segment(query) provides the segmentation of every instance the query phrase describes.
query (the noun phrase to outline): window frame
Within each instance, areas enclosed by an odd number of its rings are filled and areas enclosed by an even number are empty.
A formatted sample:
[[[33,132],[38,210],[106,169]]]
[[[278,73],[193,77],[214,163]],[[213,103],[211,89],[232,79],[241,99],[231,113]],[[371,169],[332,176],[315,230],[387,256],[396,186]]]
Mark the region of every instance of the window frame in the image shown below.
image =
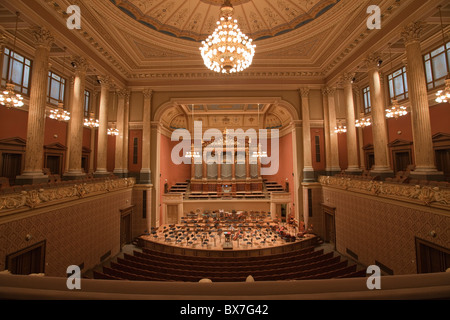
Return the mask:
[[[407,70],[406,66],[403,66],[398,69],[394,69],[394,71],[387,75],[388,87],[390,100],[394,100],[401,101],[409,99],[409,88],[407,78]],[[404,92],[402,93],[396,93],[395,79],[399,78],[400,76],[403,86]],[[400,72],[400,74],[395,76],[394,75],[399,72]],[[393,97],[392,95],[392,91],[394,95]],[[392,83],[392,88],[391,86]]]
[[[64,77],[57,73],[52,71],[53,70],[49,70],[48,75],[47,96],[47,103],[56,106],[61,102],[65,103],[66,95],[66,89],[67,81]],[[53,81],[59,83],[58,98],[59,96],[59,98],[55,104],[54,101],[57,100],[53,97],[51,97],[51,95]],[[53,74],[54,75],[60,78],[60,80],[53,78]],[[63,90],[61,90],[61,85],[63,86]],[[62,100],[61,97],[61,93],[62,95]]]
[[[371,98],[370,86],[368,86],[362,89],[363,99],[364,114],[366,115],[371,114],[372,111]]]
[[[432,91],[446,85],[445,84],[445,80],[447,76],[450,72],[450,41],[444,45],[440,45],[429,51],[423,55],[424,70],[425,74],[426,82],[428,91]],[[443,77],[436,79],[434,74],[433,67],[433,59],[441,55],[444,54],[446,63],[447,71]],[[428,81],[427,63],[429,62],[430,71],[431,75],[431,82]],[[437,51],[442,48],[444,48],[443,52],[437,54],[433,58],[432,53]],[[429,58],[426,57],[429,56]]]
[[[1,71],[1,85],[5,87],[9,80],[15,85],[14,90],[22,95],[29,97],[31,90],[31,82],[33,70],[33,60],[29,58],[25,55],[23,55],[13,50],[8,47],[4,47],[3,53],[1,57],[3,64],[3,69],[6,67],[6,78],[3,77],[4,70]],[[22,64],[22,69],[21,82],[20,84],[13,82],[12,74],[10,78],[11,68],[11,58],[18,63]],[[26,87],[24,84],[25,73],[27,66],[29,69],[28,77],[27,81],[28,85]],[[23,58],[23,62],[19,60],[15,57],[16,55]],[[14,57],[10,56],[14,54]],[[29,62],[29,64],[26,63]],[[13,69],[16,70],[16,68]]]

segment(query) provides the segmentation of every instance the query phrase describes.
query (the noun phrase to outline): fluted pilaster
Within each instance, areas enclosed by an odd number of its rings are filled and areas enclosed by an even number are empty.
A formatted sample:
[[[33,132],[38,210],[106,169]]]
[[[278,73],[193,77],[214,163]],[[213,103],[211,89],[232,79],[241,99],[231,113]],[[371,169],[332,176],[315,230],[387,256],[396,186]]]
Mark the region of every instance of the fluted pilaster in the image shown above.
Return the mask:
[[[329,162],[330,166],[328,169],[331,173],[339,173],[341,170],[339,162],[338,134],[333,130],[337,127],[336,106],[336,99],[335,101],[336,88],[327,87],[324,91],[328,101],[329,130],[330,144],[330,154],[329,152],[330,160]]]
[[[309,182],[314,181],[314,170],[312,166],[312,160],[311,137],[310,114],[310,110],[309,97],[310,89],[305,87],[299,89],[299,93],[301,101],[302,109],[302,114],[303,136],[303,159],[304,164],[303,173],[303,182]]]
[[[96,176],[104,176],[109,174],[107,171],[107,145],[108,137],[107,133],[108,127],[108,111],[109,91],[111,84],[111,79],[107,76],[99,76],[98,79],[101,85],[101,91],[99,111],[99,119],[98,138],[97,161],[97,169],[95,173]]]
[[[153,91],[150,89],[143,90],[144,98],[143,126],[143,136],[142,159],[142,168],[140,174],[140,178],[141,184],[152,184],[151,177],[151,123],[152,103]]]
[[[36,47],[33,65],[33,72],[30,89],[30,98],[28,116],[27,137],[27,141],[25,157],[25,167],[22,175],[17,178],[17,184],[31,184],[44,182],[49,179],[43,173],[43,164],[44,156],[43,151],[45,128],[45,112],[47,95],[49,60],[50,49],[54,39],[48,30],[41,28],[35,28],[33,32]]]
[[[126,101],[129,95],[129,90],[123,89],[117,92],[118,99],[117,118],[116,128],[119,130],[119,134],[116,138],[115,161],[115,166],[114,173],[121,177],[126,177],[128,170],[128,165],[124,161],[124,153],[128,152],[127,148],[125,148],[124,140],[128,132],[128,128],[125,132],[125,125]]]
[[[69,166],[67,171],[64,176],[67,179],[79,179],[85,175],[82,168],[82,155],[83,135],[84,113],[84,95],[86,78],[86,74],[88,66],[86,59],[78,56],[73,59],[75,67],[75,74],[73,88],[70,125],[69,137],[70,141],[69,146]]]
[[[358,157],[358,152],[357,145],[358,145],[356,128],[355,123],[356,118],[355,115],[355,107],[353,95],[353,80],[355,76],[355,73],[345,73],[342,78],[344,88],[344,92],[346,107],[347,135],[346,133],[347,141],[348,163],[347,172],[360,172]]]
[[[388,138],[386,116],[385,110],[386,109],[383,97],[382,81],[378,65],[379,55],[376,53],[369,56],[366,60],[368,71],[371,100],[372,112],[372,126],[374,150],[375,164],[372,172],[375,174],[384,174],[388,175],[392,173],[392,169],[390,168],[390,164],[388,152]]]

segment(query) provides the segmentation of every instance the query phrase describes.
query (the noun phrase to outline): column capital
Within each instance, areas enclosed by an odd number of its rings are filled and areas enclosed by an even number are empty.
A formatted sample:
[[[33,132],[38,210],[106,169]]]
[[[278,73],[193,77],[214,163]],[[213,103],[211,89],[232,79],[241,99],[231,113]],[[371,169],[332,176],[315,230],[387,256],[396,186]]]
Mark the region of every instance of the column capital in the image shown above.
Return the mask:
[[[303,88],[299,88],[298,90],[301,97],[302,98],[307,98],[309,97],[310,89],[311,88],[305,87],[301,87]]]
[[[344,73],[341,78],[343,84],[346,85],[352,85],[355,78],[356,73],[354,72],[347,72],[349,73]]]
[[[330,87],[326,87],[322,89],[322,95],[325,96],[331,96],[335,94],[336,90],[336,88]]]
[[[151,99],[153,94],[153,90],[151,89],[145,89],[144,91],[143,89],[144,98],[147,99]]]
[[[128,99],[130,95],[130,90],[125,88],[121,88],[123,89],[119,89],[117,92],[118,97],[121,98]]]
[[[111,87],[112,83],[111,78],[109,76],[105,75],[99,75],[101,76],[97,76],[98,80],[99,81],[102,88],[106,87],[107,88],[109,89]]]
[[[370,54],[364,61],[364,62],[369,70],[375,69],[379,69],[380,61],[381,61],[380,54],[377,52]]]
[[[405,45],[408,45],[415,42],[420,42],[420,38],[422,34],[423,28],[423,24],[421,21],[417,21],[409,24],[404,27],[401,36],[405,43]]]
[[[33,38],[34,36],[34,41],[37,47],[43,47],[49,50],[50,50],[51,47],[55,40],[50,31],[45,28],[37,27],[32,30]]]
[[[72,61],[74,65],[75,71],[79,73],[86,73],[88,68],[88,64],[87,60],[83,57],[79,56],[74,56],[72,59]]]

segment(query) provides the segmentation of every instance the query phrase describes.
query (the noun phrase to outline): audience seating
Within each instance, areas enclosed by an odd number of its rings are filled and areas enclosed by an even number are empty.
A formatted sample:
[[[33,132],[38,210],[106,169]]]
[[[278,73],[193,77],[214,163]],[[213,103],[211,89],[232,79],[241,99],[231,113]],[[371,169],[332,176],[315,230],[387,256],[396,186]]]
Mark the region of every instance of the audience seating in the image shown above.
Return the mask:
[[[216,282],[243,282],[250,275],[257,281],[277,281],[290,280],[364,277],[365,273],[356,270],[356,265],[348,265],[348,261],[341,261],[341,256],[334,256],[334,252],[324,253],[323,249],[317,250],[313,247],[295,251],[265,256],[230,258],[185,256],[151,250],[144,248],[142,252],[134,251],[133,255],[125,253],[123,258],[117,258],[115,262],[111,262],[109,267],[103,267],[103,272],[94,272],[94,279],[103,279],[141,281],[163,281],[196,282],[206,278]]]

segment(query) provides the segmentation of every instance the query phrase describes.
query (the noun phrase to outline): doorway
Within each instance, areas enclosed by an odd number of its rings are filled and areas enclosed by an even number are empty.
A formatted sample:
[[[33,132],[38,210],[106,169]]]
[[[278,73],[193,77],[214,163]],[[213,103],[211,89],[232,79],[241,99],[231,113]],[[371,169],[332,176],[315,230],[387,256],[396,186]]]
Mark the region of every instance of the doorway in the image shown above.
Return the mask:
[[[56,175],[62,174],[61,173],[61,156],[49,155],[47,155],[46,160],[46,165],[45,167],[49,169],[51,174]]]
[[[402,171],[406,171],[408,167],[408,166],[412,164],[412,160],[411,153],[408,151],[395,151],[393,152],[394,160],[394,167],[395,173]]]
[[[450,249],[442,247],[421,239],[417,238],[416,239],[417,268],[417,273],[430,273],[445,272],[450,266]]]
[[[132,242],[132,208],[125,210],[124,209],[121,213],[120,235],[120,247],[122,248],[123,246]]]
[[[450,181],[450,149],[442,149],[440,150],[436,150],[435,154],[436,158],[436,164],[438,171],[444,172],[444,175],[447,181]]]
[[[22,154],[4,153],[2,155],[2,168],[1,177],[5,177],[9,179],[9,181],[10,185],[14,185],[14,184],[16,177],[21,175],[22,163]]]
[[[6,269],[10,271],[13,274],[18,275],[41,274],[45,272],[45,242],[41,242],[34,245],[7,256],[6,261]]]
[[[335,216],[336,208],[323,205],[323,218],[324,242],[334,245],[335,251],[336,249],[336,233]]]

